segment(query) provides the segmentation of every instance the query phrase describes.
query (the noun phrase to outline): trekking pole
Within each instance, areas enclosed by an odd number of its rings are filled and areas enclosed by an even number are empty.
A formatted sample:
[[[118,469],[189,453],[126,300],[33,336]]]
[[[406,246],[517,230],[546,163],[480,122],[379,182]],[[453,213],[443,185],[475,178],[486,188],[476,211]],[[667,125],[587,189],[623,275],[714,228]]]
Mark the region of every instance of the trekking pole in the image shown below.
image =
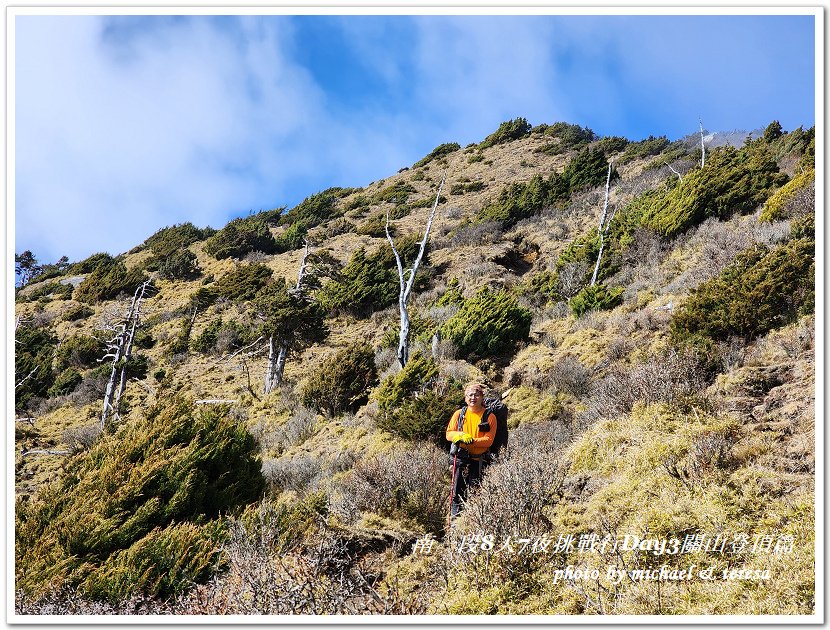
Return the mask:
[[[450,499],[448,517],[448,521],[447,532],[449,533],[451,527],[452,515],[452,511],[456,481],[457,455],[457,449],[453,459],[453,464],[451,484],[450,491]]]

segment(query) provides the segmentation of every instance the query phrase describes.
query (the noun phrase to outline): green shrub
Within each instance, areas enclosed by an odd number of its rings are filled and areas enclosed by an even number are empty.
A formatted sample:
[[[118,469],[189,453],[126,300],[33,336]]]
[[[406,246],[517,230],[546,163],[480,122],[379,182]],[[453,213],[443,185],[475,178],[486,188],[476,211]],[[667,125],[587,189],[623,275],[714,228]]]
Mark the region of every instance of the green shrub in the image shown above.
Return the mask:
[[[195,409],[192,400],[176,399],[165,406],[153,409],[147,417],[128,421],[113,434],[102,434],[89,451],[70,460],[58,482],[41,490],[31,502],[17,505],[15,535],[16,586],[31,595],[43,592],[53,583],[65,583],[87,596],[115,601],[137,593],[166,598],[209,578],[218,565],[222,531],[221,516],[235,513],[260,497],[264,486],[256,443],[243,425],[228,416],[226,407]]]
[[[68,394],[72,392],[82,381],[82,377],[78,370],[72,367],[69,367],[59,374],[54,383],[47,391],[47,395],[51,397]]]
[[[382,238],[386,238],[386,222],[387,220],[385,212],[377,212],[364,221],[356,230],[357,234]],[[396,228],[391,222],[390,216],[389,233],[394,236],[396,232]]]
[[[510,183],[500,193],[495,203],[481,209],[476,217],[476,222],[499,221],[506,228],[513,227],[519,220],[527,218],[547,207],[564,204],[573,193],[588,187],[600,185],[606,182],[608,164],[602,151],[587,149],[578,154],[570,161],[561,174],[554,173],[547,180],[537,174],[526,183]],[[617,169],[612,169],[612,180],[618,177]]]
[[[575,239],[570,243],[566,247],[560,254],[555,265],[556,269],[560,269],[567,264],[577,262],[585,262],[594,266],[599,253],[600,243],[600,239],[596,230],[591,230],[590,232]]]
[[[308,226],[303,222],[299,222],[289,225],[287,229],[276,237],[276,252],[281,253],[298,249],[303,248],[308,232]]]
[[[463,398],[463,384],[453,380],[450,392],[442,394],[430,389],[425,390],[418,395],[405,400],[387,416],[380,417],[377,422],[379,427],[394,434],[409,440],[416,440],[427,439],[440,445],[446,444],[445,437],[445,432],[448,422],[454,411],[458,409]]]
[[[156,341],[149,329],[145,328],[138,328],[135,332],[133,339],[133,344],[135,348],[146,349],[152,348],[155,345]]]
[[[708,217],[727,218],[735,213],[744,214],[752,211],[769,196],[773,189],[786,181],[786,175],[779,173],[777,167],[767,154],[756,147],[746,147],[739,152],[730,146],[713,150],[704,168],[699,168],[687,174],[681,182],[674,178],[668,181],[666,189],[652,190],[637,198],[626,208],[625,213],[632,216],[636,223],[668,237],[677,235],[700,223]]]
[[[242,332],[238,323],[233,321],[225,322],[221,317],[210,322],[207,326],[196,338],[189,341],[189,348],[195,352],[202,353],[215,352],[217,349],[217,344],[220,334],[230,337],[236,338]],[[181,352],[186,348],[182,347]]]
[[[797,167],[799,169],[814,168],[815,127],[806,130],[801,127],[788,133],[783,131],[778,127],[780,133],[776,133],[774,126],[777,120],[770,124],[773,128],[773,139],[767,139],[766,135],[760,139],[759,144],[763,143],[768,149],[777,162],[794,158],[801,158]]]
[[[193,310],[191,309],[205,310],[215,303],[219,297],[219,295],[212,287],[200,287],[189,296],[188,309]]]
[[[85,368],[94,367],[104,354],[104,344],[94,337],[83,334],[75,334],[62,342],[55,353],[55,366],[60,371],[70,368]]]
[[[380,428],[406,439],[429,439],[441,444],[449,418],[463,400],[463,384],[452,379],[448,381],[438,378],[438,368],[434,361],[416,352],[412,355],[404,368],[399,372],[385,379],[375,394],[381,414],[376,422]]]
[[[126,549],[117,551],[102,561],[100,567],[87,577],[80,589],[91,597],[107,599],[114,602],[136,594],[137,589],[151,596],[162,597],[181,593],[190,588],[194,582],[204,582],[214,572],[219,561],[219,548],[225,536],[225,525],[217,520],[200,525],[189,523],[172,523],[164,528],[155,528]]]
[[[144,243],[153,253],[146,266],[147,270],[159,272],[160,277],[173,280],[178,279],[187,279],[198,276],[200,270],[194,254],[187,249],[192,244],[208,237],[207,230],[201,230],[189,222],[179,225],[163,228],[148,238]]]
[[[525,118],[521,117],[508,121],[502,122],[496,131],[485,138],[478,146],[479,151],[489,147],[519,139],[529,135],[531,131],[531,126]]]
[[[365,195],[357,195],[345,204],[344,211],[348,212],[353,211],[360,213],[364,212],[372,203],[371,199]]]
[[[477,182],[457,183],[452,185],[450,191],[450,195],[462,195],[471,192],[478,192],[486,188],[486,184],[484,182],[476,181]],[[435,199],[428,198],[423,201],[429,201],[431,206]],[[443,196],[439,200],[439,204],[443,198]]]
[[[348,264],[341,271],[338,278],[327,281],[318,295],[321,306],[326,310],[332,312],[344,312],[359,316],[363,316],[397,303],[400,287],[395,257],[389,244],[385,244],[368,256],[364,247],[356,250]],[[408,237],[395,244],[406,269],[410,267],[416,256],[420,245],[416,237]],[[427,250],[415,281],[415,290],[420,291],[428,285],[429,281]]]
[[[809,133],[809,140],[801,152],[801,157],[796,167],[801,170],[815,169],[815,128],[813,127],[807,132],[802,133]],[[793,135],[801,130],[800,128],[789,135]]]
[[[115,263],[115,259],[108,253],[101,252],[92,255],[82,261],[74,263],[67,268],[67,275],[87,274],[92,272],[100,266],[104,265],[108,267]]]
[[[476,222],[499,221],[505,229],[511,227],[519,221],[528,217],[567,198],[567,189],[560,177],[553,173],[547,180],[536,174],[526,183],[512,183],[503,188],[495,203],[481,209],[476,216]]]
[[[157,261],[154,266],[158,271],[159,276],[164,279],[173,280],[187,280],[195,278],[199,276],[201,271],[197,261],[196,255],[188,249],[183,249],[171,253],[163,258]]]
[[[433,160],[450,154],[461,149],[460,145],[457,143],[444,143],[435,148],[426,156],[414,164],[412,168],[418,168],[424,166]]]
[[[219,260],[231,257],[241,258],[250,253],[258,251],[267,254],[274,254],[278,251],[277,243],[270,231],[266,220],[258,214],[248,217],[234,219],[205,242],[204,251]]]
[[[419,313],[410,311],[410,340],[423,340],[428,344],[437,330],[437,325],[434,320],[428,317],[422,317]],[[384,334],[380,343],[381,347],[390,348],[397,348],[399,341],[400,327],[398,322],[396,325],[389,327]]]
[[[351,207],[337,208],[338,199],[360,190],[352,188],[345,189],[334,187],[310,196],[305,199],[298,205],[279,217],[279,223],[288,227],[276,237],[276,252],[281,253],[302,248],[310,229],[317,226],[341,217]],[[351,203],[359,205],[363,196],[359,196]]]
[[[725,340],[733,336],[751,339],[792,322],[802,314],[814,312],[815,243],[812,239],[800,238],[770,250],[760,244],[744,252],[717,277],[701,284],[672,317],[671,328],[674,337],[680,339],[697,334],[717,340]]]
[[[110,263],[102,263],[92,271],[88,277],[76,288],[73,296],[75,300],[90,304],[116,298],[123,293],[132,295],[135,291],[147,278],[141,270],[134,268],[128,271],[124,263],[118,259]]]
[[[464,301],[463,295],[458,278],[452,278],[448,283],[445,292],[435,301],[434,305],[439,307],[446,306],[461,306]]]
[[[241,265],[220,277],[214,285],[215,292],[220,296],[230,300],[239,301],[251,300],[268,282],[272,277],[272,270],[265,265],[260,263]]]
[[[571,282],[579,286],[586,284],[590,281],[599,255],[600,244],[600,238],[596,230],[591,231],[573,240],[560,254],[555,265],[557,278],[549,278],[553,284],[548,286],[544,289],[552,295],[559,275],[567,265],[575,265],[579,268],[584,268],[584,274],[579,277],[574,276]],[[619,269],[620,252],[625,250],[631,239],[630,234],[624,231],[622,223],[619,219],[612,224],[611,236],[606,238],[603,258],[597,276],[597,280],[601,281],[615,274]]]
[[[349,208],[337,209],[337,200],[359,191],[359,189],[333,187],[308,197],[295,207],[286,212],[280,219],[281,225],[297,226],[298,230],[307,231],[313,227],[320,225],[332,219],[343,215]]]
[[[16,288],[21,288],[29,284],[34,281],[43,282],[46,280],[63,276],[69,266],[68,257],[62,256],[55,264],[40,264],[34,255],[29,249],[20,254],[15,254],[15,273],[16,279],[15,284]]]
[[[348,411],[355,411],[368,400],[369,394],[377,379],[377,371],[374,360],[374,351],[371,346],[362,342],[358,342],[339,351],[335,354],[323,360],[301,387],[300,394],[302,403],[332,418]]]
[[[512,350],[516,342],[527,340],[529,335],[532,316],[529,310],[519,305],[515,297],[504,291],[494,292],[482,287],[473,297],[465,301],[458,313],[451,318],[442,328],[443,336],[453,341],[463,356],[481,358],[506,353]]]
[[[574,315],[578,317],[589,311],[596,310],[610,310],[622,303],[622,295],[624,291],[623,287],[608,288],[604,285],[600,283],[591,286],[587,286],[574,296],[570,301],[569,305]]]
[[[589,128],[561,121],[545,127],[544,132],[545,135],[559,138],[565,143],[571,146],[586,144],[597,139],[596,134]]]
[[[128,360],[124,361],[124,366],[126,369],[126,373],[129,378],[134,379],[143,380],[147,375],[149,367],[149,359],[144,355],[136,354],[132,354]]]
[[[629,143],[625,149],[624,154],[617,160],[621,164],[625,164],[639,158],[644,158],[658,155],[671,145],[669,141],[665,136],[656,137],[651,136],[641,141]]]
[[[406,203],[410,195],[418,191],[409,183],[400,181],[377,192],[372,198],[372,203],[377,204],[385,202],[398,205]]]
[[[597,141],[595,148],[603,151],[607,155],[615,154],[626,149],[630,142],[627,138],[618,136],[606,136]]]
[[[53,380],[52,361],[56,340],[52,332],[44,328],[19,327],[15,332],[14,343],[15,373],[14,382],[15,409],[23,409],[28,402],[35,396],[44,396],[51,385]]]
[[[763,136],[762,135],[763,140],[769,143],[775,140],[783,135],[783,130],[781,125],[779,121],[775,120],[768,125],[764,131]]]
[[[408,397],[421,390],[427,382],[438,374],[438,367],[432,359],[424,356],[419,352],[414,352],[405,366],[397,373],[390,376],[383,381],[374,396],[378,402],[380,411],[387,412],[394,410]]]
[[[292,291],[284,278],[270,283],[257,295],[253,303],[257,318],[262,324],[257,333],[266,338],[272,338],[288,350],[295,351],[305,348],[314,343],[322,342],[328,335],[328,328],[324,320],[324,314],[318,303]]]
[[[814,199],[815,171],[811,169],[800,173],[774,193],[767,201],[760,215],[759,220],[769,222],[792,218],[802,215],[811,209],[810,202],[814,205]],[[809,195],[809,199],[803,198]]]
[[[604,185],[607,180],[608,163],[604,152],[600,149],[592,149],[588,148],[578,153],[566,166],[562,173],[561,178],[567,191],[567,198],[575,193],[588,188]],[[618,179],[619,175],[616,169],[612,167],[611,176],[611,181]]]
[[[64,312],[63,317],[64,321],[77,321],[88,317],[94,314],[94,310],[85,304],[74,304]]]
[[[793,220],[790,227],[790,239],[804,239],[815,240],[815,214],[809,214],[797,219]]]
[[[543,298],[542,302],[549,301],[557,301],[561,299],[558,287],[558,272],[546,270],[538,273],[526,276],[517,288],[518,294],[529,297],[540,296]]]
[[[221,317],[210,322],[200,335],[190,342],[190,347],[193,351],[202,353],[215,352],[222,353],[232,348],[244,346],[251,341],[250,329],[235,321],[224,321]]]
[[[38,301],[42,303],[48,302],[53,299],[64,300],[72,299],[73,287],[70,283],[65,284],[58,282],[44,282],[40,274],[33,283],[31,282],[27,285],[28,289],[25,294],[18,291],[15,297],[15,302],[29,302]]]
[[[163,256],[188,246],[205,238],[205,231],[195,227],[190,221],[182,224],[162,228],[145,240],[144,245],[152,250],[156,255]]]
[[[597,139],[596,135],[591,129],[563,122],[557,122],[552,125],[546,126],[543,131],[544,135],[552,137],[556,139],[556,141],[536,149],[537,152],[545,153],[551,155],[557,155],[578,148],[583,148],[591,142]]]

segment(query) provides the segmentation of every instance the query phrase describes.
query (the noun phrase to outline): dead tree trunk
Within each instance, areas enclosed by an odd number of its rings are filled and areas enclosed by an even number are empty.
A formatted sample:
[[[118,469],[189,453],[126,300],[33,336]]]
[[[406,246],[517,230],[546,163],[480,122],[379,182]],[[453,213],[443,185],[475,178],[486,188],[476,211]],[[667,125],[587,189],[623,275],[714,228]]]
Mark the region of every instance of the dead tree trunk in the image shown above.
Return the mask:
[[[673,173],[678,177],[680,183],[682,184],[683,179],[681,174],[670,164],[667,161],[666,165],[671,171]]]
[[[605,192],[605,198],[603,210],[598,228],[598,232],[600,240],[600,246],[597,259],[593,273],[590,286],[595,286],[600,266],[606,238],[612,219],[613,221],[614,214],[608,219],[608,209],[610,186],[610,180],[612,168],[611,162],[609,164]]]
[[[275,350],[277,340],[272,336],[269,337],[269,348],[264,389],[265,394],[272,392],[276,387],[282,383],[288,351],[288,347],[284,340],[280,342],[279,348]],[[307,239],[305,241],[305,251],[300,263],[297,282],[291,293],[302,294],[302,284],[306,274],[307,262],[309,255],[309,243]]]
[[[701,168],[703,168],[705,164],[705,152],[704,135],[704,131],[702,123],[702,119],[699,119],[700,130],[701,146]]]
[[[271,392],[274,386],[276,365],[275,348],[274,336],[270,336],[268,340],[268,354],[264,386],[264,393],[267,394]]]
[[[400,312],[401,324],[397,357],[401,368],[405,367],[409,357],[410,318],[407,308],[407,303],[414,284],[414,280],[423,257],[431,228],[440,198],[440,194],[446,179],[446,174],[441,180],[431,212],[427,222],[424,234],[417,257],[410,270],[408,278],[405,277],[401,258],[395,246],[389,231],[389,215],[387,210],[386,223],[386,235],[395,256],[398,271],[400,287],[398,304]]]
[[[123,393],[126,387],[127,373],[127,363],[131,357],[134,338],[139,320],[141,302],[147,291],[150,281],[145,281],[136,290],[126,317],[112,328],[117,334],[108,341],[108,352],[101,360],[111,357],[112,361],[111,373],[105,393],[101,418],[101,428],[105,427],[112,414],[117,415]],[[116,380],[119,384],[116,390]]]

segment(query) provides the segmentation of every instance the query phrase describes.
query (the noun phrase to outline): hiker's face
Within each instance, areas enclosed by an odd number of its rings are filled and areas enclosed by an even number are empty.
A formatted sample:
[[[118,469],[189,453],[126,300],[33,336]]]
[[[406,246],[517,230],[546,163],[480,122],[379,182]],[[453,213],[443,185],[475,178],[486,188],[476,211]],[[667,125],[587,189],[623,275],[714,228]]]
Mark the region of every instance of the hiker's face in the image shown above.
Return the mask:
[[[470,406],[477,406],[481,404],[483,400],[483,391],[475,389],[477,390],[468,390],[465,394],[465,399]]]

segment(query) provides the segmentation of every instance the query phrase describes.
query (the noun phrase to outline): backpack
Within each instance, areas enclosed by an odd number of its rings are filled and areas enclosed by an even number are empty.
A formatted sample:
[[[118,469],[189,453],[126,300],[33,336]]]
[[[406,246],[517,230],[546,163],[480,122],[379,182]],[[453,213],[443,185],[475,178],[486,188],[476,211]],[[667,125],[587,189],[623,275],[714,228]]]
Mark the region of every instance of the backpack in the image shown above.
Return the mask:
[[[487,411],[495,416],[497,421],[497,431],[489,451],[493,455],[498,456],[502,448],[506,448],[508,444],[508,407],[504,404],[500,398],[486,398],[484,402]]]

